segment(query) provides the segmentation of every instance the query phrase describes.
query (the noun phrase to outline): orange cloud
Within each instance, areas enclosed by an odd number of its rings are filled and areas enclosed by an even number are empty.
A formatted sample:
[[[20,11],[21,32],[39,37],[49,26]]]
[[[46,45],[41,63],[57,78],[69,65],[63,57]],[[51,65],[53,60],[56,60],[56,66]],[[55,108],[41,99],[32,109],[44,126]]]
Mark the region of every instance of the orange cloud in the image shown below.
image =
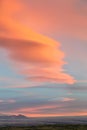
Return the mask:
[[[75,81],[73,77],[67,74],[66,74],[62,71],[62,67],[65,63],[63,60],[64,56],[65,56],[63,52],[61,51],[59,47],[60,45],[61,44],[52,39],[37,33],[31,30],[28,26],[24,25],[18,20],[17,19],[15,20],[16,15],[21,14],[23,10],[23,5],[20,4],[20,0],[9,0],[9,3],[7,0],[3,0],[2,3],[2,15],[0,23],[1,28],[2,28],[0,32],[0,46],[1,48],[5,48],[9,53],[9,57],[13,60],[20,63],[20,65],[25,63],[25,67],[23,68],[24,72],[27,77],[27,79],[39,80],[45,82],[45,81],[47,82],[52,81],[60,83],[74,83]],[[28,67],[29,65],[29,69],[25,70],[26,68],[26,63]],[[30,71],[32,71],[32,75],[30,75]],[[25,71],[27,71],[27,75],[26,73]],[[8,7],[10,6],[11,8]],[[38,72],[37,70],[38,68]],[[23,19],[22,20],[23,22]],[[34,70],[36,71],[33,71]]]
[[[26,116],[33,117],[51,117],[64,116],[86,116],[87,114],[87,112],[73,112],[71,113],[61,113],[49,114],[25,114]]]
[[[59,112],[53,112],[52,114],[52,112],[48,114],[49,113],[44,113],[39,111],[42,110],[49,109],[49,112],[51,108],[52,109],[58,108],[56,109],[60,108],[61,110],[61,106],[57,107],[59,106],[42,106],[42,107],[28,108],[22,108],[18,109],[14,112],[15,111],[11,111],[11,113],[9,111],[8,114],[9,114],[13,113],[14,114],[19,114],[19,112],[20,112],[26,116],[33,117],[51,117],[64,116],[86,116],[87,114],[87,110],[86,109],[81,111],[75,112],[61,112],[57,113]]]
[[[78,0],[79,1],[73,0],[66,0],[68,1],[63,0],[59,1],[60,0],[48,0],[46,1],[42,0],[38,0],[36,4],[35,0],[30,0],[30,3],[26,5],[26,8],[24,13],[24,17],[27,22],[26,24],[30,26],[34,29],[38,31],[43,32],[49,34],[51,34],[48,32],[51,32],[57,36],[62,34],[63,36],[67,36],[77,38],[82,40],[86,40],[87,42],[87,35],[86,37],[87,31],[87,2]],[[45,11],[44,9],[45,7]],[[29,14],[29,18],[28,16]],[[21,20],[21,17],[20,18]],[[34,22],[35,21],[37,22]]]
[[[42,113],[38,114],[40,113],[36,114],[31,114],[21,113],[28,117],[59,117],[64,116],[62,117],[67,116],[65,117],[72,116],[87,116],[87,112],[75,112],[71,113],[62,113],[48,114],[40,114]],[[5,111],[5,114],[13,115],[12,114],[18,115],[19,113],[20,112],[17,113],[13,111],[11,113],[9,112],[6,113]]]

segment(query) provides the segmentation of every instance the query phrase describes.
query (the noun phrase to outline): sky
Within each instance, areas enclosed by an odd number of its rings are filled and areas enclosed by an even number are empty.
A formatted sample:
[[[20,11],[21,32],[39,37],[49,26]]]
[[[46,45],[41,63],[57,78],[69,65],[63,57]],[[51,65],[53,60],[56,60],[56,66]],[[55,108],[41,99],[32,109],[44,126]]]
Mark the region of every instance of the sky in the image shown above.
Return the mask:
[[[26,116],[33,117],[41,117],[64,116],[80,116],[87,115],[87,58],[86,60],[87,52],[87,0],[0,0],[0,115],[5,114],[9,115],[18,114],[22,114]]]

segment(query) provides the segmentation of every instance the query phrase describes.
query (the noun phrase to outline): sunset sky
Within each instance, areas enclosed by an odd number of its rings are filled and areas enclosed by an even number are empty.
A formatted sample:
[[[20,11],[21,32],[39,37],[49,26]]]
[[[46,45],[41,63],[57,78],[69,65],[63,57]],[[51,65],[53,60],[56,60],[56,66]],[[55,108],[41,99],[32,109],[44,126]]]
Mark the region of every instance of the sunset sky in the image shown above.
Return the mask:
[[[30,117],[67,116],[72,116],[87,115],[87,0],[0,0],[0,115],[3,114],[23,114]]]

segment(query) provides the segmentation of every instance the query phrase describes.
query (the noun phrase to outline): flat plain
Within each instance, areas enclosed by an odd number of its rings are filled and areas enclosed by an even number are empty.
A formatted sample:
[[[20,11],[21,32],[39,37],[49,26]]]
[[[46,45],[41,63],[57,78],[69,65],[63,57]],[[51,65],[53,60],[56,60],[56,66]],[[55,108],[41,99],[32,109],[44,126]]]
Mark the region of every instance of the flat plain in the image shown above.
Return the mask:
[[[87,125],[39,125],[37,126],[27,126],[23,127],[19,126],[8,126],[0,127],[0,130],[87,130]]]

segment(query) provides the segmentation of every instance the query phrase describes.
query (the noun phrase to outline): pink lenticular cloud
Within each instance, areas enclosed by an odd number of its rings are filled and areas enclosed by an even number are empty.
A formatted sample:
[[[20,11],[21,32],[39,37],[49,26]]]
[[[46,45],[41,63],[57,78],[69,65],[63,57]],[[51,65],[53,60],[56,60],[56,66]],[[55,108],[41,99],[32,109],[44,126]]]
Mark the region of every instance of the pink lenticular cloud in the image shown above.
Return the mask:
[[[29,2],[25,0],[22,0],[20,5],[20,1],[19,0],[17,1],[21,8],[21,13],[20,13],[16,16],[14,16],[14,20],[20,20],[23,25],[26,24],[26,26],[31,27],[33,30],[44,33],[46,32],[47,34],[50,32],[51,32],[58,36],[62,34],[62,35],[76,38],[87,41],[87,35],[86,37],[87,31],[87,11],[86,2],[79,0],[78,1],[74,0],[66,0],[68,1],[63,0],[59,1],[61,0],[38,0],[37,2],[34,0],[29,0]],[[15,1],[14,5],[17,9],[17,6]],[[14,9],[13,7],[12,11]],[[14,15],[16,15],[15,13]],[[11,2],[12,4],[12,1]]]
[[[14,8],[9,8],[9,4],[4,0],[2,3],[2,14],[1,21],[2,31],[0,31],[0,46],[1,48],[5,48],[9,53],[9,55],[10,59],[20,63],[20,65],[23,64],[27,64],[27,66],[33,66],[32,69],[27,70],[27,75],[25,71],[25,77],[26,75],[27,79],[32,80],[46,82],[50,82],[50,81],[54,82],[63,83],[67,83],[71,84],[75,82],[74,78],[68,74],[67,74],[61,70],[63,70],[62,68],[65,63],[64,59],[63,61],[65,54],[60,49],[60,43],[50,38],[35,32],[36,31],[32,31],[29,27],[27,27],[21,23],[19,19],[14,20],[14,15],[20,15],[20,12],[23,12],[23,8],[22,5],[19,0],[18,1],[10,0],[9,1],[11,7],[13,7]],[[33,74],[32,74],[30,78],[30,72],[31,70]],[[54,69],[54,68],[56,67],[56,73]],[[25,9],[26,5],[26,3],[24,6]],[[37,70],[38,67],[38,72],[36,72]],[[33,70],[35,70],[34,73],[33,72]],[[23,17],[22,18],[23,20]],[[22,69],[23,71],[23,68]]]

